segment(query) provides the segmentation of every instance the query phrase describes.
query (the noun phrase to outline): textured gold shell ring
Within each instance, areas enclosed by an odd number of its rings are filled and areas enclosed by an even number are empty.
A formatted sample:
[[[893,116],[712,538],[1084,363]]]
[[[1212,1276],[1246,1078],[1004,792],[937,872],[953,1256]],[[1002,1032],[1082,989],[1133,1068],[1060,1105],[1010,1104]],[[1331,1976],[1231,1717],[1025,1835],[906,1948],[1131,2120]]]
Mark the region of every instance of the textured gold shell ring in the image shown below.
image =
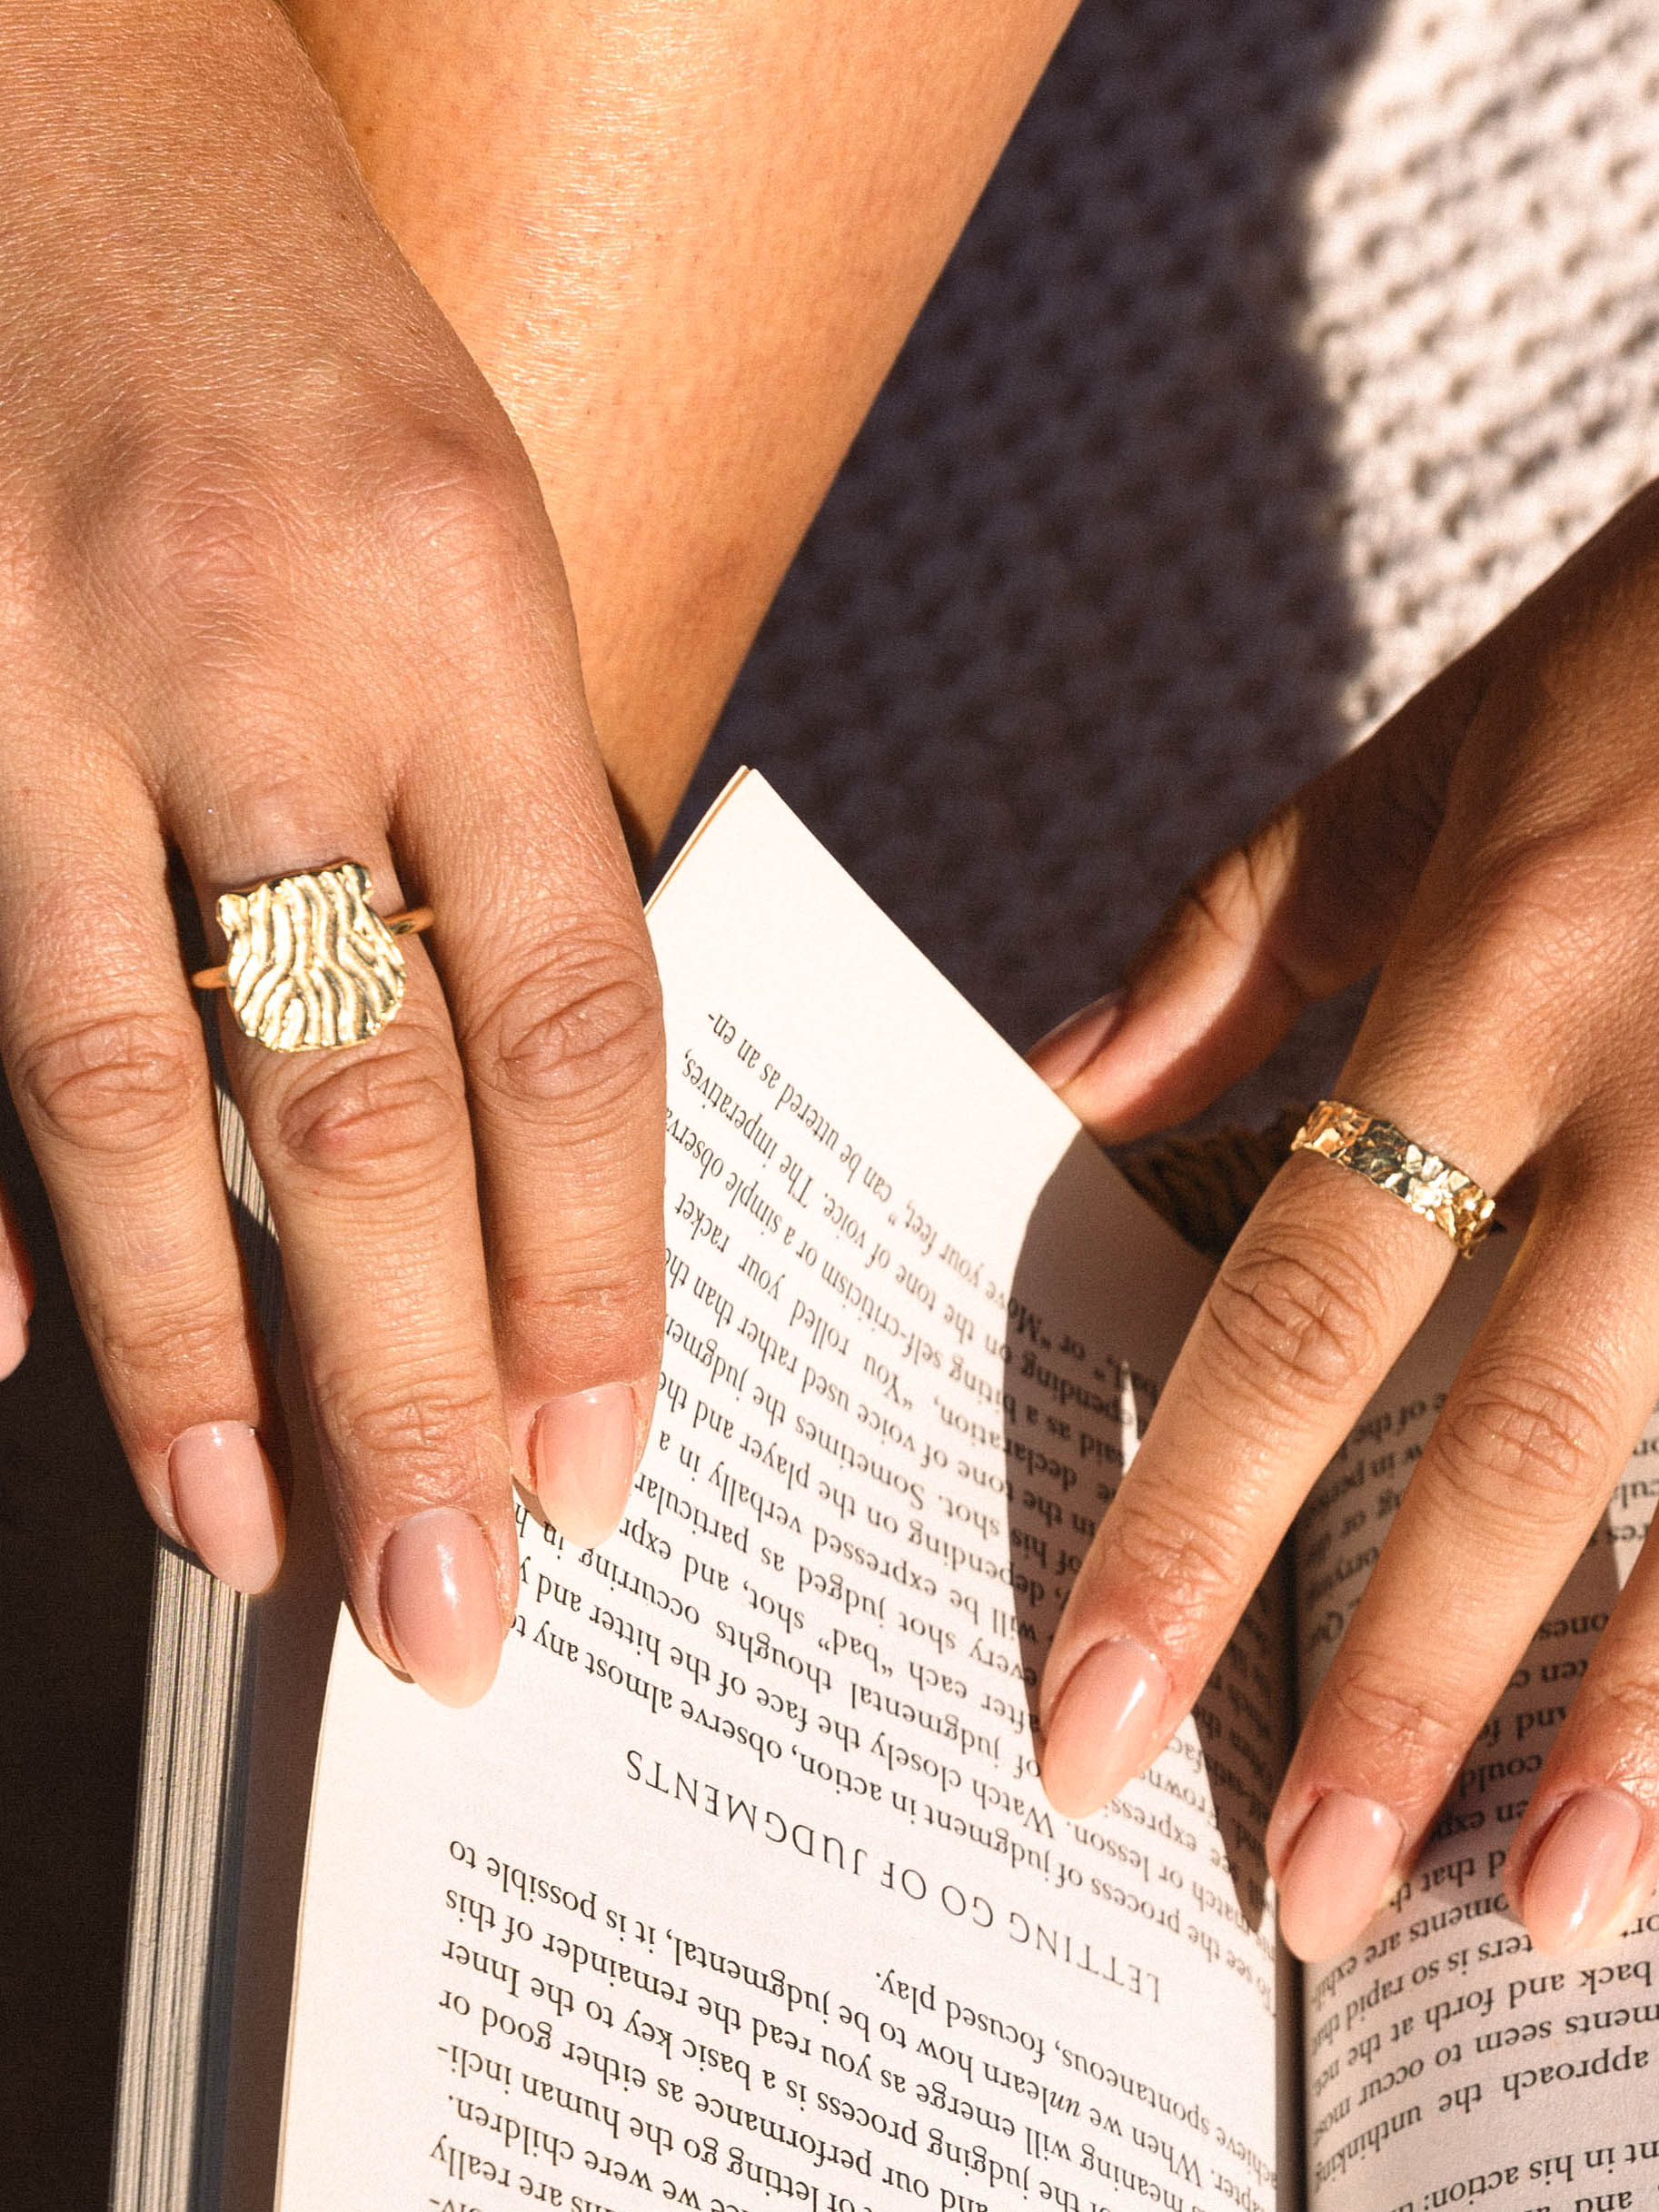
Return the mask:
[[[346,862],[275,878],[220,897],[215,912],[230,946],[225,964],[192,974],[198,989],[227,988],[233,1013],[246,1036],[270,1049],[287,1053],[366,1042],[386,1026],[403,1002],[407,972],[397,937],[427,928],[432,918],[431,908],[415,908],[384,918],[370,908],[371,874],[361,863]]]
[[[1418,1145],[1389,1121],[1338,1101],[1324,1100],[1316,1106],[1293,1140],[1291,1149],[1315,1152],[1366,1178],[1444,1232],[1465,1259],[1470,1257],[1487,1235],[1495,1202],[1466,1174]]]

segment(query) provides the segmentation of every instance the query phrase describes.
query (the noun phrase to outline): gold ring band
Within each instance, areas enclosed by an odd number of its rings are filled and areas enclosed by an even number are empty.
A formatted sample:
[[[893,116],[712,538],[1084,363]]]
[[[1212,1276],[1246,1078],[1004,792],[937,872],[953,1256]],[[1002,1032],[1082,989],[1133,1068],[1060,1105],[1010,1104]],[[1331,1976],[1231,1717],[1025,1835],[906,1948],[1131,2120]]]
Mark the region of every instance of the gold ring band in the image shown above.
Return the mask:
[[[402,1007],[407,971],[397,938],[426,929],[434,918],[429,908],[417,908],[382,918],[368,904],[372,883],[367,868],[350,861],[273,878],[220,897],[215,913],[230,946],[224,964],[194,972],[190,981],[201,990],[226,988],[236,1021],[250,1038],[271,1049],[291,1053],[361,1043],[379,1033]]]
[[[1468,1175],[1415,1142],[1395,1125],[1363,1109],[1334,1100],[1320,1101],[1292,1141],[1291,1151],[1311,1151],[1364,1177],[1442,1231],[1465,1259],[1471,1256],[1489,1232],[1495,1207],[1494,1199]]]
[[[394,937],[420,933],[430,927],[433,919],[433,910],[427,906],[405,910],[389,917],[381,918],[387,931]],[[192,972],[190,978],[193,987],[205,991],[228,987],[229,969],[227,963]]]

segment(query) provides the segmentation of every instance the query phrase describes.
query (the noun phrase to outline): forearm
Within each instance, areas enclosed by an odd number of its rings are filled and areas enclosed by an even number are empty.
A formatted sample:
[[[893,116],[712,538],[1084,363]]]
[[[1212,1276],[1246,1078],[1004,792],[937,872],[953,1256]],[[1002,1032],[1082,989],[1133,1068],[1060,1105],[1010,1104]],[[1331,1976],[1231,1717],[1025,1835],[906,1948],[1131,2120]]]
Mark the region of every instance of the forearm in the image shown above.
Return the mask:
[[[1072,0],[834,0],[791,10],[744,0],[626,0],[550,9],[546,0],[292,0],[293,16],[342,111],[382,214],[506,404],[536,466],[566,560],[600,740],[624,805],[652,840],[661,835],[780,577],[1068,17]]]

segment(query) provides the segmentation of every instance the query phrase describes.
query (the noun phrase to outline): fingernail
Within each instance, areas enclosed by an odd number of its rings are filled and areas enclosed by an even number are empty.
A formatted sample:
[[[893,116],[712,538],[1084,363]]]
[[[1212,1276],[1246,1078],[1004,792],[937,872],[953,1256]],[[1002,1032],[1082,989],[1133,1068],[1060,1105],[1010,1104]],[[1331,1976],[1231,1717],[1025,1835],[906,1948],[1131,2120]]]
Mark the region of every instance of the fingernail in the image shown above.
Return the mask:
[[[1098,1644],[1087,1654],[1067,1680],[1046,1725],[1041,1760],[1042,1785],[1055,1809],[1069,1819],[1081,1819],[1101,1808],[1146,1762],[1171,1687],[1167,1672],[1155,1656],[1132,1639],[1119,1638]]]
[[[188,1428],[172,1444],[168,1461],[174,1511],[182,1533],[210,1572],[234,1589],[251,1595],[263,1592],[273,1581],[283,1555],[284,1509],[273,1472],[253,1428],[242,1423],[206,1423]]]
[[[28,1313],[23,1285],[12,1275],[0,1288],[0,1381],[9,1376],[22,1362],[28,1347]]]
[[[1298,1833],[1278,1882],[1278,1927],[1291,1950],[1305,1962],[1318,1962],[1350,1946],[1379,1908],[1396,1867],[1404,1835],[1403,1822],[1386,1806],[1344,1791],[1331,1791],[1319,1800]]]
[[[1643,1840],[1644,1824],[1638,1807],[1619,1790],[1597,1788],[1585,1790],[1567,1800],[1548,1826],[1525,1877],[1521,1912],[1535,1949],[1550,1955],[1588,1948],[1614,1934],[1624,1914],[1633,1868]]]
[[[622,1518],[636,1463],[636,1399],[631,1385],[613,1384],[557,1398],[542,1406],[532,1427],[531,1454],[538,1497],[550,1520],[567,1541],[583,1547],[599,1543],[612,1534]]]
[[[1053,1087],[1061,1088],[1084,1068],[1108,1041],[1122,1019],[1125,994],[1114,991],[1073,1015],[1042,1037],[1028,1053],[1028,1065]]]
[[[494,1564],[483,1533],[471,1515],[454,1509],[436,1508],[412,1516],[395,1528],[385,1547],[381,1572],[381,1602],[386,1628],[400,1661],[417,1684],[441,1703],[459,1707],[475,1702],[491,1685],[499,1661],[502,1633]]]

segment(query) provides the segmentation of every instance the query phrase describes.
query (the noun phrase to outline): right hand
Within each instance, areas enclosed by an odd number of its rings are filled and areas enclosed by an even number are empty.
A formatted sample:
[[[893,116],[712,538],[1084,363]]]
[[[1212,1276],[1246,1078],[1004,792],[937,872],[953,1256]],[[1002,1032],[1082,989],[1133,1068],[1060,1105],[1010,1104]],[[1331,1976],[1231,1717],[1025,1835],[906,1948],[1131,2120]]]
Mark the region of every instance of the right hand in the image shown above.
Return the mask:
[[[1602,1523],[1659,1394],[1659,1186],[1653,1135],[1659,1076],[1659,485],[1649,485],[1481,640],[1196,881],[1138,962],[1119,1007],[1097,1007],[1033,1057],[1095,1134],[1116,1141],[1194,1112],[1277,1044],[1304,1004],[1379,971],[1334,1096],[1394,1125],[1496,1196],[1515,1235],[1505,1274],[1408,1468],[1368,1576],[1305,1721],[1265,1838],[1286,1942],[1310,1963],[1348,1949],[1424,1847],[1536,1631],[1588,1544],[1634,1542],[1636,1504]],[[1092,1811],[1158,1751],[1189,1708],[1303,1499],[1395,1365],[1456,1262],[1454,1237],[1374,1180],[1297,1150],[1271,1182],[1223,1263],[1082,1568],[1046,1663],[1044,1786],[1070,1815]],[[1611,1940],[1645,1905],[1659,1875],[1659,1535],[1649,1532],[1505,1847],[1505,1886],[1537,1950],[1560,1954]]]
[[[515,1476],[571,1541],[593,1542],[616,1525],[649,1424],[661,1345],[662,1042],[651,948],[585,707],[559,556],[532,470],[479,372],[376,221],[335,118],[282,23],[263,5],[32,7],[0,0],[11,73],[0,198],[0,621],[6,640],[0,744],[0,1056],[51,1198],[83,1321],[116,1427],[154,1518],[239,1589],[268,1584],[282,1555],[275,1412],[222,1184],[207,1060],[165,881],[176,849],[222,959],[213,907],[222,890],[349,857],[371,869],[376,908],[430,903],[432,934],[404,940],[410,988],[401,1014],[370,1044],[289,1056],[262,1049],[223,1017],[226,1058],[281,1238],[289,1303],[355,1616],[371,1648],[445,1701],[468,1702],[487,1686],[516,1601]],[[23,1353],[28,1264],[11,1231],[0,1242],[0,1313],[17,1313],[11,1363]]]

